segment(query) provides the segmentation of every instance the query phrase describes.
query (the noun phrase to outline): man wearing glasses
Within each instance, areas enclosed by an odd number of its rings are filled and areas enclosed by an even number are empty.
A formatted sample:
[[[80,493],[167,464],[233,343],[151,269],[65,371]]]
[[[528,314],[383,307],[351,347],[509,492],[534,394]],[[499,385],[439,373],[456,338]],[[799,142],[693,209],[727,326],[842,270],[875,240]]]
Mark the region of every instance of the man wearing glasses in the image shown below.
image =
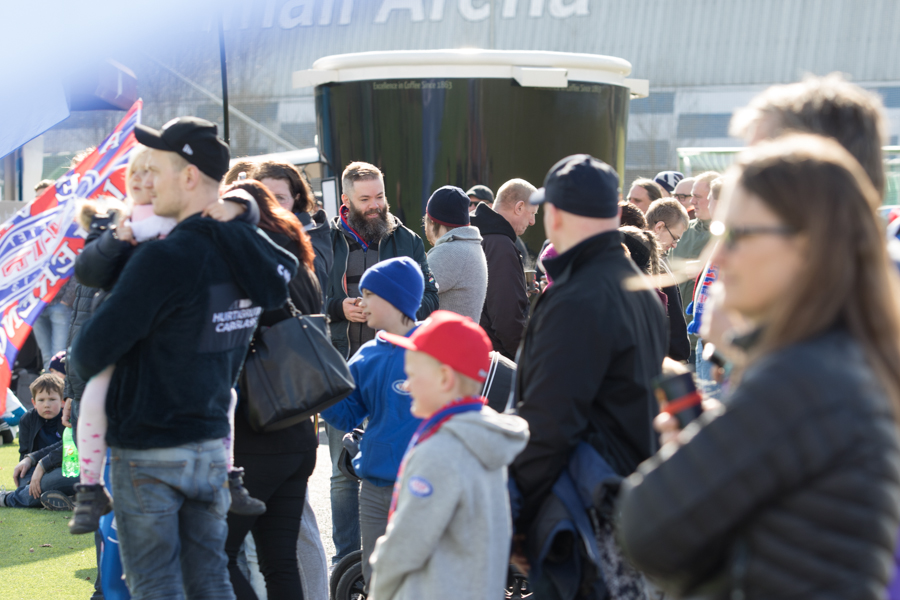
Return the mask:
[[[672,197],[679,201],[688,213],[690,219],[695,218],[695,211],[692,202],[692,188],[695,180],[691,177],[681,180],[675,187],[672,193]]]
[[[679,202],[671,198],[664,198],[651,203],[646,215],[649,230],[653,231],[657,238],[662,256],[677,246],[689,225],[688,213]],[[689,340],[684,312],[684,301],[672,275],[665,258],[661,257],[660,266],[671,279],[671,283],[661,283],[661,288],[667,297],[668,307],[667,316],[669,327],[669,344],[667,356],[678,361],[689,360],[691,353],[691,344]]]
[[[490,205],[492,205],[494,201],[494,194],[487,186],[481,185],[475,185],[466,192],[466,194],[469,198],[469,211],[471,215],[475,210],[479,202],[484,202]]]
[[[710,183],[721,175],[717,172],[707,171],[695,177],[692,188],[692,201],[695,211],[695,218],[691,220],[688,228],[672,252],[672,256],[688,263],[696,261],[710,239],[710,228],[711,217],[709,207],[709,201]],[[694,282],[692,278],[679,285],[682,298],[693,298]]]

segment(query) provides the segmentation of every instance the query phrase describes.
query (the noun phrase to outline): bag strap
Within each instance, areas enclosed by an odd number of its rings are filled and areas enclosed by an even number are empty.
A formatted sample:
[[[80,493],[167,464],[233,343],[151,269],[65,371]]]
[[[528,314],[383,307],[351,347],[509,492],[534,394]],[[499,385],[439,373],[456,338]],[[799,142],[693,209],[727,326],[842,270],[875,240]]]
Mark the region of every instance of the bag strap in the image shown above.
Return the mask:
[[[286,304],[290,312],[293,317],[299,317],[303,314],[297,309],[289,295],[288,295]]]

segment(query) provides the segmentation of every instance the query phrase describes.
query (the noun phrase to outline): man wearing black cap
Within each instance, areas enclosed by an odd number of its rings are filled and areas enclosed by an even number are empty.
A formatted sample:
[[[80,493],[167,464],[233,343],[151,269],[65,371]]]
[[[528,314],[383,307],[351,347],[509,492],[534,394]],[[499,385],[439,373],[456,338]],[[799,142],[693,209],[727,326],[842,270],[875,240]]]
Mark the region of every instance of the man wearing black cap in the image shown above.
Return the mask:
[[[469,212],[473,213],[480,202],[484,202],[490,205],[494,203],[494,194],[487,186],[481,185],[475,185],[469,189],[466,193],[469,199]]]
[[[544,204],[544,230],[560,256],[543,262],[555,284],[539,298],[526,331],[517,371],[515,391],[519,414],[528,422],[532,434],[527,446],[509,468],[523,496],[523,506],[516,523],[516,532],[525,535],[562,471],[567,467],[571,451],[581,441],[589,442],[619,475],[626,476],[657,450],[657,438],[651,424],[659,409],[650,382],[659,375],[667,348],[665,312],[651,285],[637,291],[626,291],[625,282],[643,277],[624,252],[619,227],[618,176],[610,166],[588,155],[575,155],[557,162],[546,177],[544,187],[532,196],[531,203]],[[545,594],[540,597],[555,598],[548,579],[532,582]]]
[[[111,478],[122,561],[128,585],[133,597],[195,597],[233,599],[224,550],[227,528],[225,517],[229,507],[224,439],[229,433],[228,413],[232,391],[262,310],[277,308],[285,303],[288,282],[298,267],[295,259],[261,236],[253,226],[241,221],[222,223],[202,216],[219,210],[218,183],[229,167],[229,151],[212,123],[195,117],[172,120],[159,131],[137,125],[135,134],[139,142],[150,147],[146,185],[157,215],[174,217],[179,223],[165,239],[139,244],[123,269],[112,292],[78,333],[69,356],[70,368],[86,381],[110,365],[117,365],[107,394],[108,440],[112,455]]]

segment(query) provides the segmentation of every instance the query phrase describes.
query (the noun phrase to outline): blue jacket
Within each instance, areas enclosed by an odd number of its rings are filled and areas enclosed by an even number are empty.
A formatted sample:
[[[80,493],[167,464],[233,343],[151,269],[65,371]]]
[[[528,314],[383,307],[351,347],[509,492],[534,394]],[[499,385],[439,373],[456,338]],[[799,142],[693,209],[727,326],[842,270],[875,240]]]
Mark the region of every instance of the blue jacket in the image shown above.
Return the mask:
[[[350,396],[321,413],[322,418],[331,425],[340,430],[349,431],[358,426],[368,417],[369,421],[360,445],[360,453],[353,461],[354,470],[362,478],[377,486],[383,487],[394,484],[400,464],[409,443],[421,421],[410,413],[411,397],[401,387],[406,379],[404,368],[405,350],[387,342],[378,336],[373,340],[364,344],[349,362],[349,367],[357,386]],[[415,326],[407,335],[416,330]]]

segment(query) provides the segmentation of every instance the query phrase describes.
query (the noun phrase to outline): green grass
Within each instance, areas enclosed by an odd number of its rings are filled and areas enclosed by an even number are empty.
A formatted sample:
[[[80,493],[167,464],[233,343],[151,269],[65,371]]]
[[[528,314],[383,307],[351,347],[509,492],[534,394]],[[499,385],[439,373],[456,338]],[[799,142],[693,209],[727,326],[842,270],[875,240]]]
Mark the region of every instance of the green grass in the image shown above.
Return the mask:
[[[3,600],[66,599],[90,599],[96,574],[94,535],[74,536],[68,533],[67,523],[71,516],[70,512],[52,512],[40,509],[0,508],[0,596]],[[0,447],[0,485],[8,490],[13,489],[12,471],[18,462],[18,442]]]

